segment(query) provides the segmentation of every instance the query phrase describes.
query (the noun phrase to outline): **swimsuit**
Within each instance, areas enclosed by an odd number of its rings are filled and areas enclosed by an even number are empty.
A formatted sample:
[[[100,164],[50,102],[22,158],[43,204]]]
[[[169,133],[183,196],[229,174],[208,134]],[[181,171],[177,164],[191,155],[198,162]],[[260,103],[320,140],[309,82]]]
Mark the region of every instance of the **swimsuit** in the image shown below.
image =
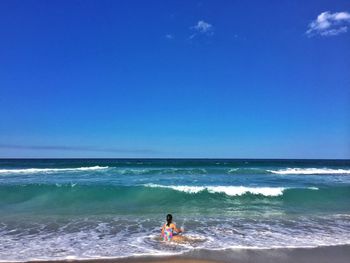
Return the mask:
[[[163,234],[162,232],[162,237],[164,241],[171,241],[172,238],[174,234],[173,233],[173,229],[165,224],[164,227]]]

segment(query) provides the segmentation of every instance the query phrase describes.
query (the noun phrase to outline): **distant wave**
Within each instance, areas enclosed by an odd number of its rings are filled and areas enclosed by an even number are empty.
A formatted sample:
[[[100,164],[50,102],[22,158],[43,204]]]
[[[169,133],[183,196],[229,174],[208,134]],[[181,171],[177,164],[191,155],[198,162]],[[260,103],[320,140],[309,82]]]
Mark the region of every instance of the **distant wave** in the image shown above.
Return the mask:
[[[15,169],[0,169],[0,174],[23,174],[42,173],[47,173],[66,172],[82,171],[101,170],[109,168],[108,166],[91,166],[93,167],[89,167],[69,168],[35,168]]]
[[[267,170],[262,168],[256,168],[252,167],[248,168],[248,167],[246,168],[231,168],[227,170],[227,173],[230,174],[248,174],[246,175],[253,174],[267,174],[271,173]]]
[[[123,175],[150,175],[155,174],[153,175],[173,174],[207,174],[207,170],[203,168],[116,168],[116,173]]]
[[[162,188],[169,188],[178,191],[189,193],[198,193],[203,191],[207,191],[210,193],[223,193],[230,196],[240,196],[246,194],[260,195],[269,196],[279,196],[283,194],[283,191],[287,188],[281,187],[255,187],[233,186],[185,186],[187,185],[180,186],[176,186],[172,185],[168,186],[155,184],[146,184],[145,187]]]
[[[333,175],[342,174],[350,174],[350,169],[313,168],[290,168],[270,169],[256,168],[252,167],[248,168],[227,168],[223,169],[213,168],[180,167],[178,168],[174,167],[140,168],[132,168],[101,166],[87,166],[89,167],[65,168],[26,168],[4,169],[0,169],[0,175],[9,174],[23,174],[46,173],[74,172],[85,171],[93,171],[111,168],[111,172],[121,175],[194,175],[217,174],[243,175],[260,174],[269,174],[292,175],[296,175],[300,174],[305,175],[325,175],[329,174]]]
[[[268,171],[275,174],[289,175],[289,174],[293,175],[294,174],[302,174],[309,175],[316,174],[314,175],[321,174],[350,174],[350,169],[340,169],[322,168],[285,168],[287,169],[273,170],[266,170]]]

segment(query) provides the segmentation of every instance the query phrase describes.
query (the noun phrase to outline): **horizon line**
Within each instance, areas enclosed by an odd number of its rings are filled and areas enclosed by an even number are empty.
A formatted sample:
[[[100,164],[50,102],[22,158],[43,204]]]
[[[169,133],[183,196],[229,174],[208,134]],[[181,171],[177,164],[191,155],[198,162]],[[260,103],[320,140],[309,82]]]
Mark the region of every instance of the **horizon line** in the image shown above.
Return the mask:
[[[147,160],[172,160],[170,159],[177,160],[335,160],[350,161],[350,158],[254,158],[248,157],[250,158],[238,157],[226,157],[222,158],[214,157],[0,157],[0,160],[19,159],[17,160],[26,159],[28,160],[33,159],[44,159],[51,160],[55,159],[59,160],[80,159],[84,159],[107,160],[105,159],[113,160],[118,159],[133,160],[138,160],[142,159]]]

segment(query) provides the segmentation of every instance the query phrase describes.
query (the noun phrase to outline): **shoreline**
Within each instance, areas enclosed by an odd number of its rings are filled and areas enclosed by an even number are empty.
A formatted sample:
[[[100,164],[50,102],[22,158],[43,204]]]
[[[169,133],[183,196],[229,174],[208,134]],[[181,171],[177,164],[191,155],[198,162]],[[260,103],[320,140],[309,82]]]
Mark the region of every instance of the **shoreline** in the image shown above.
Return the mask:
[[[216,263],[220,262],[249,263],[296,263],[294,262],[303,263],[348,263],[350,256],[350,245],[337,245],[333,246],[325,246],[309,248],[282,248],[246,249],[248,248],[240,249],[210,250],[204,249],[190,251],[179,255],[165,256],[161,255],[153,256],[133,256],[124,258],[96,259],[75,259],[53,260],[39,260],[23,261],[27,263],[64,263],[68,262],[85,263],[147,263],[151,262],[162,263],[187,263],[191,262],[196,263]]]

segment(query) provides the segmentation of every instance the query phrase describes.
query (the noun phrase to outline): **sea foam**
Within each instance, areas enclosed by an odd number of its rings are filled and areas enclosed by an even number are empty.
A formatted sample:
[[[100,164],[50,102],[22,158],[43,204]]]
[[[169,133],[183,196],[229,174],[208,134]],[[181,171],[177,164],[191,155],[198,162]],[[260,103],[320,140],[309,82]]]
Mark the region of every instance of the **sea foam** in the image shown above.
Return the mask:
[[[179,191],[193,194],[194,193],[198,193],[206,190],[210,193],[223,193],[230,196],[240,196],[248,193],[256,195],[273,196],[279,196],[283,194],[283,191],[287,188],[281,187],[255,187],[233,186],[196,186],[178,185],[180,186],[170,185],[169,186],[154,184],[146,184],[145,187],[163,188],[167,188]]]
[[[322,168],[285,168],[287,169],[273,170],[266,170],[268,171],[275,174],[287,175],[289,174],[293,175],[294,174],[302,174],[309,175],[316,174],[314,175],[321,174],[350,174],[350,169],[340,169]]]
[[[46,173],[65,172],[84,171],[99,170],[101,170],[109,168],[108,166],[91,166],[93,167],[89,167],[69,168],[35,168],[15,169],[0,169],[0,174],[23,174],[42,173]]]

